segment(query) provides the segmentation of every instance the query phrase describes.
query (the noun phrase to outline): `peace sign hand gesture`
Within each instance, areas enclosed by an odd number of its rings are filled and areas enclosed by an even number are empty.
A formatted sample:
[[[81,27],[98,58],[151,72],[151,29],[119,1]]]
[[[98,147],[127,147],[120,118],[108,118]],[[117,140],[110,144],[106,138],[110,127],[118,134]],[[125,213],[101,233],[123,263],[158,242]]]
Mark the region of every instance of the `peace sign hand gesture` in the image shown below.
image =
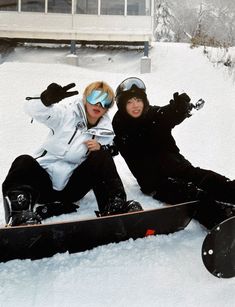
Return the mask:
[[[42,101],[45,106],[49,106],[55,103],[57,103],[63,99],[78,94],[78,91],[67,91],[69,90],[74,87],[75,87],[75,83],[71,83],[63,87],[55,83],[51,83],[47,88],[46,90],[42,92],[41,96],[40,96]]]

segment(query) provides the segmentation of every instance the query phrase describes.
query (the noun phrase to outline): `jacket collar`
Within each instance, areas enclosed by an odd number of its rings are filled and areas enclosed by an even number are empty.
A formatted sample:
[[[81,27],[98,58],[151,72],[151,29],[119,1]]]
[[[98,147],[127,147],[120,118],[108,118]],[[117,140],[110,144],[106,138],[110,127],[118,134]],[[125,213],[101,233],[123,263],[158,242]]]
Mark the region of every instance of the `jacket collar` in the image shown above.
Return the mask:
[[[86,126],[87,132],[93,135],[106,136],[114,136],[114,134],[110,117],[109,116],[106,112],[99,121],[97,125],[93,127],[88,129],[87,126],[87,118],[84,105],[81,99],[78,100],[74,102],[74,110],[78,117],[84,122]]]

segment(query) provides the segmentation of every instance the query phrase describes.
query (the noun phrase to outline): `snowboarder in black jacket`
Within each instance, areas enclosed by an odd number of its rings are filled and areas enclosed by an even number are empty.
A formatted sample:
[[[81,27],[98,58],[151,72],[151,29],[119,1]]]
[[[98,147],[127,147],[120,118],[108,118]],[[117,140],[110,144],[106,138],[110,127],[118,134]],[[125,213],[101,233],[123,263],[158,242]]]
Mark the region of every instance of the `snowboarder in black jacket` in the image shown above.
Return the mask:
[[[137,180],[143,193],[148,194],[161,201],[173,204],[197,199],[201,199],[200,208],[196,218],[209,229],[219,222],[235,214],[235,182],[217,173],[194,166],[180,154],[180,151],[172,135],[172,129],[190,116],[192,111],[196,107],[190,101],[190,97],[185,93],[182,94],[174,93],[173,98],[168,105],[162,107],[149,105],[146,93],[146,87],[142,80],[132,77],[124,80],[118,87],[116,91],[116,99],[118,110],[114,117],[112,122],[115,134],[116,135],[114,141],[132,173]]]

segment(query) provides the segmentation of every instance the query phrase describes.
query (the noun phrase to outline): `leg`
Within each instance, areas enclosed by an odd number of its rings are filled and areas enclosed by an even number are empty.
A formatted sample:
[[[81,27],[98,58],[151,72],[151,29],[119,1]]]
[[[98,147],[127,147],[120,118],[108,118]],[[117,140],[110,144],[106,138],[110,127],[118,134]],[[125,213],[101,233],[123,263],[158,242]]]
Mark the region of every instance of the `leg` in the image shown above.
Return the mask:
[[[15,159],[4,182],[3,183],[2,187],[4,202],[5,216],[6,222],[13,225],[20,224],[26,222],[31,223],[39,221],[36,215],[37,214],[33,214],[33,207],[38,199],[46,199],[52,195],[53,193],[52,185],[49,176],[46,172],[37,162],[37,161],[30,156],[26,155],[22,155]]]
[[[232,181],[228,178],[213,171],[191,166],[191,167],[187,169],[185,173],[179,175],[179,177],[188,182],[192,182],[195,185],[200,189],[206,192],[210,197],[219,201],[231,203],[235,203],[235,181]]]
[[[210,229],[217,224],[230,217],[235,215],[235,183],[227,178],[212,171],[190,166],[183,170],[185,172],[178,173],[176,178],[167,178],[167,180],[159,190],[159,195],[156,193],[156,198],[170,203],[174,203],[199,199],[201,200],[198,212],[195,217],[199,222],[209,229]]]
[[[66,187],[63,191],[63,198],[71,201],[75,201],[80,199],[85,196],[90,189],[94,189],[93,190],[95,194],[100,212],[108,212],[112,211],[118,212],[125,211],[124,207],[130,206],[130,202],[126,202],[126,194],[122,183],[120,178],[118,174],[112,157],[108,151],[99,150],[91,153],[85,161],[75,170],[68,183]],[[133,206],[134,209],[134,203]]]
[[[210,198],[209,196],[206,196],[200,200],[199,208],[194,218],[197,220],[208,229],[211,229],[218,224],[227,219],[235,215],[235,205],[233,204],[220,202]]]
[[[160,180],[158,180],[157,187],[153,193],[151,194],[154,198],[167,203],[171,204],[175,204],[194,200],[196,200],[201,196],[199,195],[204,192],[197,188],[197,186],[192,183],[183,180],[178,178],[168,177],[167,178],[163,178]]]
[[[38,202],[45,202],[53,200],[54,196],[54,192],[52,187],[52,183],[48,174],[39,164],[34,158],[28,155],[23,155],[16,158],[13,163],[5,180],[2,186],[3,196],[9,191],[20,187],[21,186],[28,186],[32,188],[38,195]]]

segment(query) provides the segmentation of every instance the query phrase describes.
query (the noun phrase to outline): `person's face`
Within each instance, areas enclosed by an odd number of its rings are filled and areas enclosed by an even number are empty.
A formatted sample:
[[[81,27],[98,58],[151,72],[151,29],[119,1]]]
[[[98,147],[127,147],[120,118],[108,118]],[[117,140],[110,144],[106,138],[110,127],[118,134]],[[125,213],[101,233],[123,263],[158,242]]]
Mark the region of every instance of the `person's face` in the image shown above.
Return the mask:
[[[88,122],[92,124],[96,123],[107,111],[107,109],[102,107],[100,103],[93,105],[87,102],[85,103],[85,107],[87,115]]]
[[[142,99],[135,97],[132,98],[127,101],[126,108],[126,110],[129,115],[134,118],[137,118],[141,116],[144,108],[144,103]]]

